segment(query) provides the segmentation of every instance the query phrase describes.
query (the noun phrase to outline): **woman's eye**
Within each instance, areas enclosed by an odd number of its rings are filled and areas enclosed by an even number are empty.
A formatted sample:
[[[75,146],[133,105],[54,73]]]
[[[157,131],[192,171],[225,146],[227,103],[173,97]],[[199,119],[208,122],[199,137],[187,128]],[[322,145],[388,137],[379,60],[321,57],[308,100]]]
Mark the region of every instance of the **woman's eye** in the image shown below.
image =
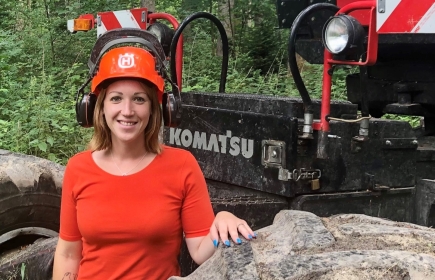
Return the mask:
[[[137,97],[134,98],[134,101],[140,103],[144,103],[146,101],[145,98],[137,96]]]
[[[121,97],[119,96],[114,96],[110,98],[110,101],[114,102],[118,102],[121,101]]]

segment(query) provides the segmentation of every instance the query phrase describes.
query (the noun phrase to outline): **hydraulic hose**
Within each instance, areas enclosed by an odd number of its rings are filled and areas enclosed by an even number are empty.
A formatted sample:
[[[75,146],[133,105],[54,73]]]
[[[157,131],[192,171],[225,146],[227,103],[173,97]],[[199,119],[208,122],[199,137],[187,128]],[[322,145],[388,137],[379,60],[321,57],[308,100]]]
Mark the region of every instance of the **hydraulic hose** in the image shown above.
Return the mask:
[[[367,95],[367,66],[361,66],[360,69],[360,80],[361,100],[361,112],[363,117],[365,117],[369,116],[369,107]]]
[[[198,18],[206,18],[210,20],[215,24],[219,31],[222,40],[223,50],[222,64],[220,81],[219,92],[224,94],[225,90],[226,82],[228,68],[229,52],[229,47],[228,38],[225,30],[221,22],[213,15],[209,13],[205,12],[197,12],[185,18],[176,30],[170,46],[171,60],[170,58],[171,78],[174,81],[176,81],[176,74],[175,59],[176,47],[179,39],[185,27],[192,21]],[[175,90],[173,84],[173,90]]]
[[[290,69],[296,86],[301,96],[304,106],[304,112],[309,114],[313,113],[312,105],[312,101],[300,74],[299,68],[298,68],[296,60],[296,38],[298,30],[303,22],[314,12],[322,10],[329,10],[335,13],[339,12],[339,8],[335,5],[326,3],[318,3],[307,7],[307,8],[298,14],[292,25],[290,34],[288,42],[288,56]]]

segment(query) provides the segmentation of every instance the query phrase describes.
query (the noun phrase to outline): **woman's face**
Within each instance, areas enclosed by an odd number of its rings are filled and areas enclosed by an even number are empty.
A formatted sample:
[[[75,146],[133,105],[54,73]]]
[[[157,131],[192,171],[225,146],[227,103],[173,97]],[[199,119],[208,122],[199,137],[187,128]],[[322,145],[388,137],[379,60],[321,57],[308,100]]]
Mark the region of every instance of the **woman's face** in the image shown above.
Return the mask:
[[[106,122],[111,131],[112,138],[112,142],[123,142],[143,144],[144,138],[144,130],[148,124],[151,113],[151,102],[145,90],[144,85],[137,81],[133,80],[120,80],[114,82],[109,85],[106,91],[106,95],[104,100],[103,111]]]

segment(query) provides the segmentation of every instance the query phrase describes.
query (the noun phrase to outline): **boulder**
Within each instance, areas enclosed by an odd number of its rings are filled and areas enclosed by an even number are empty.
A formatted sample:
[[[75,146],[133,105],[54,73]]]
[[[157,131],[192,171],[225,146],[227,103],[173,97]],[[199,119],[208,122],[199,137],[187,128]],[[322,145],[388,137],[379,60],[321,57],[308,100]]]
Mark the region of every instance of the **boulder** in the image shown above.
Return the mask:
[[[188,279],[192,280],[209,279],[268,279],[272,280],[287,279],[303,280],[314,279],[347,279],[381,279],[406,280],[435,279],[435,229],[428,228],[408,223],[401,223],[363,215],[350,214],[338,215],[327,218],[321,218],[308,212],[289,210],[282,210],[275,218],[273,224],[257,231],[258,237],[251,241],[245,241],[240,245],[233,244],[227,248],[221,245],[213,256],[187,277],[171,277],[170,280]]]
[[[309,212],[290,210],[282,210],[275,218],[273,224],[257,231],[258,237],[250,241],[244,240],[241,245],[231,244],[230,248],[221,244],[212,257],[187,277],[170,277],[169,280],[178,280],[182,279],[199,280],[203,279],[226,280],[260,279],[269,280],[291,279],[304,280],[312,279],[327,280],[385,279],[398,280],[426,280],[435,279],[435,229],[358,214],[345,214],[321,218]],[[57,238],[42,239],[25,248],[3,255],[0,259],[0,279],[17,280],[27,279],[38,280],[51,280],[52,260]],[[23,269],[25,278],[20,277]]]

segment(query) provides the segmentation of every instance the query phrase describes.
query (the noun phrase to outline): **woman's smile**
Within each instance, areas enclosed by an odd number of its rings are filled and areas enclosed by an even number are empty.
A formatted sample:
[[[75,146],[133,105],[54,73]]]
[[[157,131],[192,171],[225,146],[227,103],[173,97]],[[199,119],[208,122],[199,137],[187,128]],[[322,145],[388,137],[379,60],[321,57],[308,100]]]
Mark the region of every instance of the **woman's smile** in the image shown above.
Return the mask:
[[[117,122],[124,126],[135,126],[133,125],[137,124],[137,122],[125,121],[119,121]]]

